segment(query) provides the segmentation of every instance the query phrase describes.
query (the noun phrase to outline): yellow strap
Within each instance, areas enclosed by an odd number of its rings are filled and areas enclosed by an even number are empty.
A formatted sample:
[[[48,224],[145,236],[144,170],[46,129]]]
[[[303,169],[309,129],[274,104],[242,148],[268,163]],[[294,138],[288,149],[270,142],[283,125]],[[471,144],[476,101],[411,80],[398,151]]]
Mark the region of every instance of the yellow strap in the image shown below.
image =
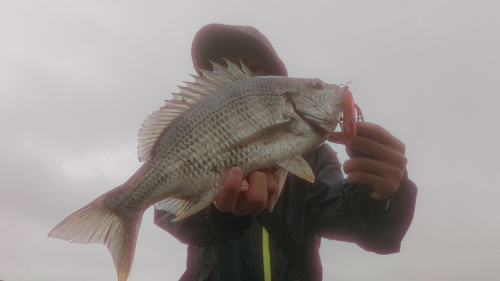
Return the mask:
[[[263,229],[262,237],[263,243],[262,242],[263,247],[263,253],[264,273],[264,281],[271,281],[271,267],[270,258],[269,239],[269,235],[267,230],[264,226]]]

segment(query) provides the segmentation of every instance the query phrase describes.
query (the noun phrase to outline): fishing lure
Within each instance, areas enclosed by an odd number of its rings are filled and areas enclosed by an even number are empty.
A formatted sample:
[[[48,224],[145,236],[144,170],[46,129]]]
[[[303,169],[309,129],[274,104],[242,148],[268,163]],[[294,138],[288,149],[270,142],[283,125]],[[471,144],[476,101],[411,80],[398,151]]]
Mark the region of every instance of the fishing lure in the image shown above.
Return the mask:
[[[344,98],[344,104],[343,111],[341,119],[339,123],[344,137],[348,140],[353,140],[356,136],[356,121],[364,121],[362,113],[358,105],[355,104],[353,100],[352,94],[346,85],[346,90]]]

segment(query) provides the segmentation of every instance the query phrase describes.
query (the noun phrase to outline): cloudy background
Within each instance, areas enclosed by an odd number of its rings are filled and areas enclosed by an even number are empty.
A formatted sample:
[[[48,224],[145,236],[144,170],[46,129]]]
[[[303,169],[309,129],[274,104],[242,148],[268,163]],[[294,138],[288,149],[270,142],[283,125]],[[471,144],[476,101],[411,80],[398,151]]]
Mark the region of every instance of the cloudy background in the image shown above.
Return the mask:
[[[367,120],[382,125],[407,145],[408,169],[410,177],[419,187],[417,207],[413,223],[403,242],[400,254],[384,256],[366,252],[354,245],[324,240],[321,249],[325,280],[500,280],[499,150],[500,56],[500,1],[212,1],[0,1],[0,280],[10,281],[27,280],[116,280],[115,269],[107,249],[101,245],[77,245],[45,237],[52,228],[69,214],[110,189],[122,183],[140,166],[136,154],[136,135],[141,122],[164,102],[183,80],[191,81],[190,45],[195,32],[204,25],[213,22],[255,26],[269,38],[293,77],[316,77],[330,83],[352,82],[351,89]],[[155,226],[151,209],[146,212],[139,235],[135,260],[129,280],[177,280],[185,269],[186,247]],[[343,159],[347,159],[341,145],[333,145]]]

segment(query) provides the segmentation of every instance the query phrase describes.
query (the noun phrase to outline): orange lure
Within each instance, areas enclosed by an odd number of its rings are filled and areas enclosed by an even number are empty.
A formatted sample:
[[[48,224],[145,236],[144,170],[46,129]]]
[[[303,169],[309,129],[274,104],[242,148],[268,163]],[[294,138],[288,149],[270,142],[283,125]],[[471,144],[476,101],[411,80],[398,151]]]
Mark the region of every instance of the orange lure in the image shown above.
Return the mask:
[[[344,102],[343,115],[341,122],[341,129],[345,138],[353,140],[356,136],[356,112],[355,105],[353,99],[352,94],[348,89],[345,94]]]

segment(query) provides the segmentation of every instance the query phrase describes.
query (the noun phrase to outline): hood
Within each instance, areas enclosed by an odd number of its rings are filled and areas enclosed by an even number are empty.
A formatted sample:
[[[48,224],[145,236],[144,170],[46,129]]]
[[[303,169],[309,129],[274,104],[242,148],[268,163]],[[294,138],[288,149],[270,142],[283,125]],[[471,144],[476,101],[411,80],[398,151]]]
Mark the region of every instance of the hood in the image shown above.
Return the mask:
[[[212,64],[207,60],[218,60],[224,54],[230,53],[237,49],[253,55],[260,59],[270,70],[270,75],[281,76],[287,76],[287,70],[285,66],[266,37],[255,28],[250,26],[240,26],[217,24],[210,24],[201,28],[197,33],[194,38],[191,51],[194,67],[208,70],[212,70]]]

